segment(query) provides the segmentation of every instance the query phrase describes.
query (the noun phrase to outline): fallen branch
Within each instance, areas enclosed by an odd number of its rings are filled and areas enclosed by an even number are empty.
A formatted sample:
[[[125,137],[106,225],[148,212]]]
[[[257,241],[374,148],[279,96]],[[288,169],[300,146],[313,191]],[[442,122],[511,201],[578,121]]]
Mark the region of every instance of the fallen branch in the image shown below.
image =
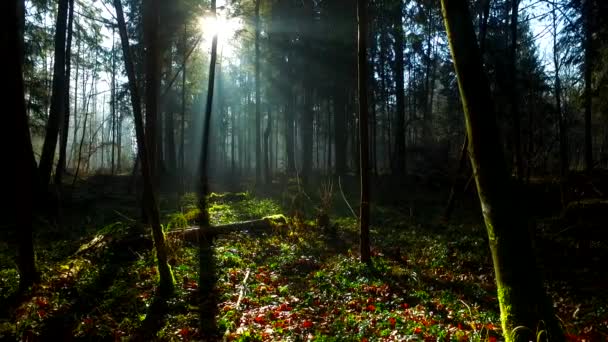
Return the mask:
[[[227,224],[213,226],[203,229],[199,227],[194,227],[168,232],[167,236],[196,243],[201,235],[212,236],[248,230],[253,231],[258,231],[271,230],[276,224],[285,224],[286,222],[285,217],[281,215],[277,215],[255,220],[245,221]]]

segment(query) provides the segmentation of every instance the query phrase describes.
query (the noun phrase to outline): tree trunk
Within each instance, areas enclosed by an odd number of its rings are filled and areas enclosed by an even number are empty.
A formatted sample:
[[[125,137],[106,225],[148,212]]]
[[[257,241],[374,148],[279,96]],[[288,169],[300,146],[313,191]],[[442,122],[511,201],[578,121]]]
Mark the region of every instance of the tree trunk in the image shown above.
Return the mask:
[[[360,252],[361,262],[371,263],[370,247],[369,226],[370,213],[369,204],[369,147],[368,130],[369,132],[368,117],[367,84],[368,75],[367,68],[367,56],[366,52],[367,46],[367,0],[357,0],[358,26],[358,85],[359,107],[360,163],[361,196],[360,203]]]
[[[591,122],[592,116],[592,51],[592,17],[593,13],[592,6],[592,0],[583,0],[583,12],[584,34],[584,81],[585,85],[584,94],[584,117],[585,139],[585,167],[589,172],[593,167],[592,131],[592,126]]]
[[[395,13],[395,19],[393,33],[395,42],[394,47],[395,60],[394,67],[395,78],[396,86],[395,90],[396,94],[396,117],[395,140],[393,171],[394,175],[402,175],[405,171],[405,108],[404,69],[404,47],[403,16],[403,2],[400,0]]]
[[[260,36],[261,32],[260,17],[260,4],[261,0],[255,0],[255,98],[255,118],[256,122],[255,127],[255,138],[256,160],[256,164],[255,168],[256,174],[256,183],[261,184],[262,163],[261,142],[261,122],[260,103],[261,99],[260,88]]]
[[[204,339],[212,340],[217,337],[217,328],[215,322],[215,316],[216,306],[213,300],[214,273],[213,264],[213,258],[210,239],[203,238],[199,240],[199,262],[200,324],[201,331]],[[217,51],[218,37],[216,33],[212,38],[212,43],[207,94],[207,98],[205,110],[203,134],[201,143],[200,174],[198,200],[198,204],[200,212],[199,219],[199,226],[203,229],[207,229],[210,225],[207,201],[208,187],[208,159],[210,127],[214,92],[215,76],[217,57]],[[212,16],[215,18],[216,14],[216,1],[212,0],[211,5]]]
[[[566,176],[569,169],[567,138],[567,134],[562,110],[561,97],[561,81],[559,73],[560,69],[558,43],[558,30],[556,9],[557,5],[554,1],[552,11],[553,44],[553,58],[555,74],[554,83],[557,117],[558,121],[560,157],[560,174],[562,178]]]
[[[115,149],[117,132],[116,127],[116,120],[117,122],[116,113],[117,102],[116,77],[116,65],[115,32],[115,28],[112,31],[112,65],[111,88],[111,174],[114,175],[115,171]]]
[[[184,25],[184,34],[183,49],[184,53],[182,63],[182,90],[181,107],[180,138],[180,151],[179,160],[180,182],[178,194],[182,195],[185,190],[185,152],[184,148],[185,142],[185,123],[186,101],[186,73],[187,61],[188,57],[186,53],[187,29],[186,23]]]
[[[2,13],[6,24],[6,28],[2,35],[2,45],[12,52],[5,55],[6,60],[5,70],[9,73],[8,78],[11,85],[5,88],[6,99],[9,104],[7,128],[17,130],[19,139],[17,148],[9,148],[9,167],[12,166],[14,173],[9,182],[9,186],[12,191],[9,196],[14,196],[14,201],[8,201],[8,208],[14,208],[13,215],[9,215],[9,223],[17,231],[17,245],[16,262],[19,273],[19,289],[24,291],[40,279],[36,267],[33,240],[34,202],[39,190],[38,184],[39,180],[31,141],[25,101],[23,73],[23,57],[24,11],[25,7],[23,0],[13,0],[2,3]]]
[[[536,266],[534,252],[526,221],[516,203],[501,144],[498,138],[499,132],[488,82],[482,68],[480,51],[475,41],[475,34],[469,13],[467,0],[442,0],[443,15],[456,72],[465,115],[469,144],[469,153],[486,226],[494,265],[503,332],[506,342],[536,340],[537,329],[542,329],[547,339],[553,341],[563,341],[563,334],[553,312],[550,300],[546,294]]]
[[[118,22],[126,71],[129,83],[138,147],[138,155],[140,160],[144,183],[145,193],[143,200],[144,210],[152,226],[152,233],[157,254],[158,265],[160,278],[159,287],[159,292],[164,295],[170,295],[174,289],[174,279],[167,261],[167,254],[164,237],[160,221],[160,214],[156,192],[154,191],[149,157],[150,153],[146,146],[140,98],[131,55],[121,0],[114,0]],[[144,16],[146,24],[146,40],[154,38],[154,28],[158,26],[158,0],[152,0],[147,3]],[[146,99],[149,105],[148,111],[157,107],[159,85],[157,81],[156,86],[152,85],[147,86],[147,90],[153,91],[146,93]],[[154,77],[149,77],[146,81],[152,81]],[[155,76],[158,81],[158,74],[148,76]],[[151,68],[151,72],[159,72]],[[153,48],[147,44],[148,49]],[[149,67],[153,66],[148,62]]]
[[[65,80],[64,116],[63,116],[60,134],[60,148],[59,153],[60,153],[55,173],[54,183],[60,188],[62,184],[62,177],[66,167],[66,162],[67,144],[69,132],[69,126],[70,108],[69,104],[70,92],[71,53],[71,49],[73,33],[74,4],[74,0],[69,0],[69,9],[67,33],[66,55]]]
[[[53,78],[53,83],[50,112],[46,127],[46,133],[41,156],[39,168],[40,183],[44,190],[46,189],[50,181],[53,164],[59,131],[61,123],[61,119],[65,114],[64,110],[65,96],[65,59],[66,51],[65,47],[66,35],[66,24],[68,13],[68,0],[60,0],[58,6],[58,10],[54,43],[55,52]]]
[[[513,133],[514,153],[517,179],[521,181],[524,175],[523,170],[522,150],[521,141],[521,121],[519,107],[519,102],[517,68],[517,51],[518,29],[518,20],[519,4],[520,0],[511,0],[511,11],[510,34],[511,40],[509,54],[509,67],[510,69],[508,73],[510,78],[510,98],[511,112],[513,119]]]

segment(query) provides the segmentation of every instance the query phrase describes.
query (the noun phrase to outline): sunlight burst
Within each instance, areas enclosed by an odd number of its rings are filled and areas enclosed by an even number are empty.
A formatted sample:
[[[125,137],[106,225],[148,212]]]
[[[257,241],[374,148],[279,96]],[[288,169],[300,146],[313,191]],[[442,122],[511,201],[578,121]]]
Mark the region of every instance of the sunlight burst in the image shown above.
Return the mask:
[[[236,41],[234,38],[238,32],[243,28],[243,23],[241,19],[237,18],[226,18],[219,15],[216,19],[210,16],[204,16],[199,19],[199,27],[206,47],[210,48],[212,39],[214,35],[218,34],[218,49],[223,52],[223,56],[230,57],[234,56],[235,49],[234,42]]]

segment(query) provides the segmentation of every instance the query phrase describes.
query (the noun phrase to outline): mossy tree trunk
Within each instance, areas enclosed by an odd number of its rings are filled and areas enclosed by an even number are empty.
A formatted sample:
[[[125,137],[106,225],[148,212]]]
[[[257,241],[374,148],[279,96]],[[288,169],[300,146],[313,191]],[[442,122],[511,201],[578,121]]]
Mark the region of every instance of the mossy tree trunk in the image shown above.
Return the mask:
[[[357,0],[358,26],[358,84],[359,104],[360,164],[361,195],[360,208],[360,252],[361,262],[371,262],[370,249],[369,226],[370,215],[369,200],[369,164],[368,113],[367,88],[368,71],[366,50],[367,48],[367,0]]]
[[[503,332],[506,342],[537,340],[537,333],[543,332],[542,339],[553,341],[563,341],[563,334],[553,312],[551,303],[544,290],[541,278],[535,265],[535,256],[525,218],[520,213],[507,169],[501,144],[498,138],[499,133],[488,81],[483,71],[480,53],[475,36],[466,0],[442,0],[442,9],[452,56],[454,61],[466,122],[470,157],[486,226],[494,265]]]

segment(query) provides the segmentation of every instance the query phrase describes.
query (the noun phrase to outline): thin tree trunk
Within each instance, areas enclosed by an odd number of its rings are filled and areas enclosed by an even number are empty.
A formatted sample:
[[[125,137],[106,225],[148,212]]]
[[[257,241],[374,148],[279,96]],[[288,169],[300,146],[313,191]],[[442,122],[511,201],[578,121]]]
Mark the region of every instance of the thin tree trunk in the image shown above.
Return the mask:
[[[199,273],[200,327],[203,334],[203,339],[207,339],[211,340],[217,338],[217,327],[215,323],[215,313],[217,305],[213,302],[214,296],[213,292],[214,280],[213,253],[210,239],[202,238],[199,241]],[[200,228],[207,229],[210,225],[207,200],[208,188],[208,159],[210,127],[213,104],[215,77],[217,58],[217,51],[218,37],[216,33],[212,38],[212,43],[206,104],[205,111],[203,133],[201,145],[200,172],[198,202],[200,213],[198,220]],[[215,18],[216,14],[216,1],[212,0],[211,5],[212,16]]]
[[[74,83],[74,123],[73,136],[70,155],[71,163],[69,161],[68,164],[74,166],[74,160],[77,143],[78,123],[79,125],[77,112],[78,110],[78,81],[80,66],[81,39],[78,37],[78,49],[75,57],[76,61],[76,71]]]
[[[265,180],[266,184],[271,184],[272,180],[271,171],[271,163],[270,165],[271,152],[270,148],[271,146],[272,122],[271,109],[268,105],[268,115],[266,128],[264,134],[264,160]]]
[[[359,105],[360,165],[361,194],[360,207],[360,252],[361,262],[371,263],[369,228],[370,211],[369,206],[369,165],[368,114],[367,87],[368,72],[367,71],[367,55],[366,51],[367,47],[367,0],[357,0],[358,26],[358,83]]]
[[[64,110],[65,100],[65,59],[66,51],[65,47],[66,35],[66,23],[68,15],[68,0],[60,0],[58,6],[58,11],[54,46],[55,50],[55,59],[53,75],[53,84],[50,113],[46,127],[46,133],[39,165],[39,173],[41,186],[46,189],[50,181],[54,158],[57,145],[58,135],[61,124],[61,119],[65,114]]]
[[[182,95],[181,104],[180,143],[180,154],[179,158],[180,172],[180,181],[179,194],[183,194],[185,190],[185,152],[184,148],[185,142],[185,123],[186,101],[186,83],[187,61],[186,47],[187,35],[187,27],[184,23],[184,35],[183,48],[184,52],[182,64]]]
[[[468,2],[464,0],[442,0],[443,15],[456,72],[465,115],[469,144],[469,152],[488,235],[494,266],[504,339],[508,342],[536,340],[537,329],[543,329],[546,338],[551,341],[563,341],[563,334],[554,314],[550,300],[546,294],[535,263],[535,257],[530,234],[525,220],[517,203],[505,161],[501,143],[498,138],[499,132],[490,92],[489,83],[483,71],[480,54],[468,9]]]
[[[65,86],[64,113],[60,135],[61,138],[60,143],[60,153],[56,169],[54,182],[58,187],[62,187],[62,177],[66,167],[66,162],[67,144],[69,132],[69,128],[70,108],[69,104],[70,94],[70,83],[71,61],[71,49],[73,33],[74,4],[74,0],[69,0],[69,12],[68,16],[67,39],[66,49]]]
[[[160,222],[160,215],[157,197],[153,184],[149,157],[150,153],[147,148],[143,124],[143,119],[139,93],[132,60],[121,1],[114,0],[122,46],[124,60],[130,89],[138,147],[138,155],[140,160],[144,183],[146,189],[143,203],[146,214],[152,226],[152,233],[157,254],[158,265],[160,278],[159,283],[159,292],[164,295],[170,295],[174,289],[174,279],[167,261],[167,254],[164,237]],[[147,29],[146,35],[149,40],[153,38],[153,28],[158,26],[158,0],[148,2],[150,8],[146,8],[145,20]],[[158,101],[159,85],[156,81],[156,86],[150,85],[151,93],[146,94],[150,105],[148,111],[155,107],[154,102]],[[148,67],[152,67],[153,63],[148,63]],[[149,70],[154,73],[154,69]]]
[[[115,173],[115,153],[116,137],[117,133],[116,128],[116,103],[117,99],[116,92],[116,63],[115,34],[115,30],[113,27],[112,34],[112,66],[111,89],[111,140],[111,174],[114,175]]]
[[[592,62],[592,17],[593,13],[592,6],[592,0],[583,0],[583,11],[584,33],[584,81],[585,85],[584,94],[584,117],[585,139],[585,167],[588,172],[593,168],[592,128],[592,123],[591,125],[592,115]]]
[[[510,89],[510,99],[511,111],[513,119],[513,129],[514,149],[517,179],[521,181],[524,177],[523,170],[523,162],[521,138],[521,120],[519,108],[519,94],[517,89],[518,85],[517,66],[517,51],[518,29],[518,20],[519,4],[520,0],[511,0],[511,16],[510,29],[511,41],[509,53],[509,66],[510,70],[509,73],[511,82]]]
[[[261,184],[262,166],[261,139],[261,122],[260,103],[261,99],[260,88],[260,36],[261,32],[260,17],[260,4],[261,0],[255,0],[255,98],[255,139],[256,161],[256,184]]]
[[[569,169],[567,139],[567,134],[563,116],[561,100],[561,81],[559,73],[560,72],[559,53],[558,47],[557,20],[556,9],[557,5],[554,1],[552,11],[553,41],[553,58],[555,74],[554,81],[554,86],[556,105],[558,123],[560,152],[560,174],[562,178],[566,176]]]
[[[394,52],[395,56],[394,69],[396,86],[395,90],[396,94],[396,117],[395,140],[393,171],[394,175],[402,175],[405,171],[405,129],[405,107],[404,70],[404,43],[403,20],[403,2],[400,0],[395,12],[395,21],[393,33],[395,42],[394,45]]]

